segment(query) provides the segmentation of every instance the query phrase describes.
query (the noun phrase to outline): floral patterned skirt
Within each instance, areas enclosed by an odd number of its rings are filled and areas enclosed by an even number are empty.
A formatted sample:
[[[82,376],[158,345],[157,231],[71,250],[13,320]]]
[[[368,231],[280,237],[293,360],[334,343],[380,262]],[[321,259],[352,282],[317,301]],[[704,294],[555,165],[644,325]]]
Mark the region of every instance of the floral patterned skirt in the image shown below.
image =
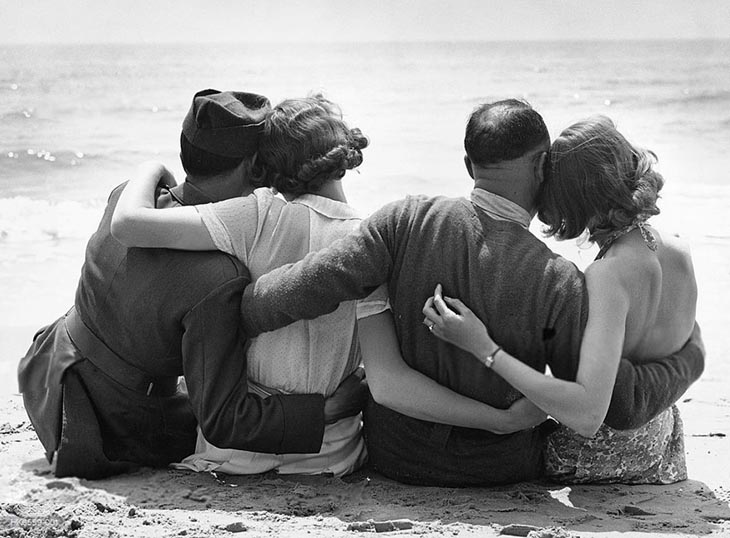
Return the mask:
[[[546,477],[553,481],[564,483],[670,484],[687,478],[682,421],[676,406],[672,406],[640,428],[624,431],[614,430],[604,424],[593,438],[585,438],[563,426],[549,436],[545,455]]]

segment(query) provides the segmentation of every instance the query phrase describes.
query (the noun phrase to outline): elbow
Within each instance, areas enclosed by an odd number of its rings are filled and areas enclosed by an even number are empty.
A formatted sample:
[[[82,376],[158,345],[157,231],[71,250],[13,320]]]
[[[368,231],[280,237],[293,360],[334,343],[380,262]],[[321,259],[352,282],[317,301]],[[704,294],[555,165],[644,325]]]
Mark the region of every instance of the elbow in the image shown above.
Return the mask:
[[[595,436],[600,427],[603,423],[603,416],[595,413],[588,413],[581,416],[579,421],[570,428],[583,437],[590,438]]]
[[[125,212],[119,214],[115,211],[110,224],[110,231],[115,240],[127,247],[154,247],[155,245],[147,239],[147,233],[137,215],[132,212],[129,213]]]
[[[110,225],[110,231],[115,240],[128,247],[132,246],[131,241],[132,235],[131,231],[133,227],[131,219],[125,214],[119,214],[116,210],[112,217]]]
[[[381,405],[387,406],[387,391],[383,390],[381,384],[376,382],[368,377],[368,386],[372,397],[375,402]]]
[[[376,403],[385,407],[392,408],[397,405],[394,396],[395,396],[395,392],[392,387],[388,387],[388,383],[377,376],[372,376],[368,375],[368,388],[373,399]]]
[[[200,423],[200,430],[205,440],[219,448],[229,448],[231,444],[231,428],[222,429],[216,421],[204,421]]]
[[[597,425],[588,424],[573,428],[579,435],[586,438],[590,438],[594,437],[598,430],[600,426],[600,424]]]

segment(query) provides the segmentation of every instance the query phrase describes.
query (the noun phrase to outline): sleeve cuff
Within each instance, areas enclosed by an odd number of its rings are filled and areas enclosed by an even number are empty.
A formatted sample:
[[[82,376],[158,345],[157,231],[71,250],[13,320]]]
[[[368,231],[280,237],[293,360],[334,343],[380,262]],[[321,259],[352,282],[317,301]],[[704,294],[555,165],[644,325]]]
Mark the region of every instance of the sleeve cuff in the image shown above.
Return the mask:
[[[325,427],[324,420],[324,396],[317,394],[291,394],[271,396],[279,398],[284,420],[283,436],[281,442],[280,453],[318,453],[321,449]]]

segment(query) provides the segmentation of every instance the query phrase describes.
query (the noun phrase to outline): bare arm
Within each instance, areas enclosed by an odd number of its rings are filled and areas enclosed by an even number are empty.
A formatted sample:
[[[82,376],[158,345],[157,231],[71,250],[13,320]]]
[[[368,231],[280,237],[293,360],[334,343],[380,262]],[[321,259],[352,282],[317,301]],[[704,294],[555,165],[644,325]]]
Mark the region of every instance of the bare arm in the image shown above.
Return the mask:
[[[217,250],[195,207],[188,206],[160,209],[155,208],[155,189],[161,181],[166,185],[175,184],[172,175],[162,164],[150,162],[140,166],[135,178],[128,182],[115,209],[111,224],[112,235],[119,241],[129,247],[145,247],[172,248],[184,250]]]
[[[358,320],[358,333],[370,391],[376,402],[408,416],[422,420],[491,431],[500,434],[505,434],[539,425],[547,416],[525,398],[520,399],[508,409],[501,410],[454,392],[408,366],[403,360],[398,345],[391,313],[387,311]]]
[[[590,307],[589,316],[581,347],[580,362],[575,383],[547,376],[529,367],[503,350],[494,355],[493,369],[539,407],[567,426],[584,436],[592,436],[602,424],[607,412],[623,347],[625,322],[628,310],[629,298],[615,280],[611,271],[606,269],[604,263],[586,274]],[[423,309],[429,323],[434,323],[434,334],[470,352],[481,359],[494,354],[499,347],[490,337],[483,323],[458,299],[442,298],[440,287]]]

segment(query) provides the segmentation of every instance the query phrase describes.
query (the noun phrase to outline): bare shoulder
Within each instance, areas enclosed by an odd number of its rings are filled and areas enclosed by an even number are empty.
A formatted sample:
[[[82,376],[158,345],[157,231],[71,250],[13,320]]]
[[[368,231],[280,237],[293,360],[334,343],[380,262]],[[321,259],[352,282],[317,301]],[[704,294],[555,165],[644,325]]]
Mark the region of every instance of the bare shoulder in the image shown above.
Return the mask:
[[[691,263],[691,251],[689,242],[678,235],[677,234],[665,233],[655,229],[655,233],[658,237],[658,241],[661,247],[668,253],[674,256],[684,258]]]
[[[586,268],[585,273],[586,285],[590,296],[602,295],[614,293],[631,288],[632,281],[630,268],[631,264],[626,262],[623,258],[611,257],[595,261]]]
[[[657,256],[666,277],[669,274],[674,274],[679,277],[694,280],[694,270],[690,246],[689,242],[675,234],[665,233],[655,229],[654,232],[658,243]]]
[[[654,252],[648,249],[640,237],[628,237],[612,247],[607,256],[592,263],[585,271],[587,286],[590,294],[627,294],[631,297],[645,299],[650,289],[661,282],[663,269],[662,263]]]

